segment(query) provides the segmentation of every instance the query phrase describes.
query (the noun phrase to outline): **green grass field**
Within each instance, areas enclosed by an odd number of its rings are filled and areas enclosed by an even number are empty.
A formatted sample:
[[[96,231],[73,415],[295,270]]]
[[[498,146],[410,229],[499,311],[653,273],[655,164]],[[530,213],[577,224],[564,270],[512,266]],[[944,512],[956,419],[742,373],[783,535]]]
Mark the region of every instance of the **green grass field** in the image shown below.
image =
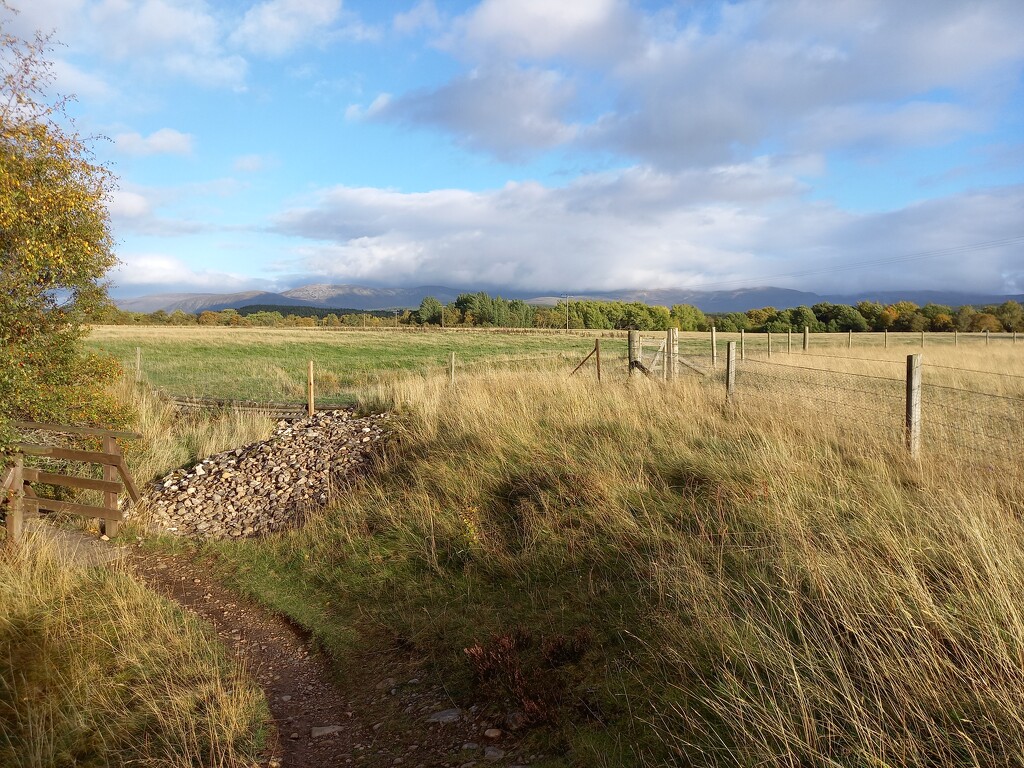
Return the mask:
[[[457,374],[470,373],[481,365],[504,367],[510,370],[539,369],[570,372],[592,349],[594,337],[600,337],[604,375],[621,377],[626,369],[626,332],[501,332],[478,330],[329,331],[321,329],[255,329],[212,327],[95,327],[87,340],[90,348],[114,354],[130,372],[136,365],[136,348],[141,352],[144,381],[173,395],[268,402],[305,402],[308,361],[314,360],[317,401],[324,404],[352,402],[364,387],[408,375],[423,375],[447,369],[451,353],[455,352]],[[889,333],[887,339],[881,334],[855,334],[851,350],[847,334],[816,334],[811,337],[811,352],[897,359],[921,348],[921,335]],[[710,333],[685,333],[680,335],[680,355],[689,360],[707,363],[710,359]],[[746,334],[746,350],[750,356],[765,356],[768,342],[766,334]],[[929,334],[924,349],[953,350],[952,334]],[[662,332],[644,332],[645,361],[650,361],[664,336]],[[963,350],[985,350],[984,336],[960,334],[959,341]],[[789,353],[790,341],[786,334],[772,334],[772,352],[781,357]],[[724,359],[726,343],[740,340],[739,334],[719,333],[719,357]],[[1009,349],[1012,341],[1004,335],[990,339],[992,352]],[[801,352],[801,334],[792,334],[793,353]]]
[[[373,473],[299,528],[262,539],[199,545],[226,582],[303,626],[343,672],[389,651],[424,665],[458,705],[482,704],[497,723],[526,718],[528,727],[515,736],[518,754],[543,753],[537,768],[693,766],[1017,766],[1024,749],[1024,622],[1017,607],[1024,580],[1020,405],[1024,400],[1024,348],[1005,339],[925,338],[925,428],[921,461],[910,459],[902,441],[905,355],[920,350],[920,335],[857,335],[815,335],[806,354],[781,335],[768,362],[764,336],[749,334],[738,399],[726,405],[723,376],[685,376],[673,384],[626,374],[623,334],[601,336],[606,381],[597,386],[591,368],[571,380],[567,374],[593,346],[593,338],[561,334],[346,332],[172,328],[99,328],[89,341],[132,364],[139,346],[146,380],[175,392],[238,399],[303,400],[307,359],[335,378],[335,397],[356,394],[365,410],[388,410],[397,435]],[[123,387],[138,414],[143,456],[129,456],[139,476],[148,478],[203,455],[263,437],[273,423],[233,410],[181,418],[170,405],[127,381]],[[679,351],[691,361],[710,358],[709,334],[685,334]],[[444,364],[453,349],[460,362],[455,387],[449,386]],[[648,333],[646,361],[664,334]],[[720,354],[736,335],[719,334]]]

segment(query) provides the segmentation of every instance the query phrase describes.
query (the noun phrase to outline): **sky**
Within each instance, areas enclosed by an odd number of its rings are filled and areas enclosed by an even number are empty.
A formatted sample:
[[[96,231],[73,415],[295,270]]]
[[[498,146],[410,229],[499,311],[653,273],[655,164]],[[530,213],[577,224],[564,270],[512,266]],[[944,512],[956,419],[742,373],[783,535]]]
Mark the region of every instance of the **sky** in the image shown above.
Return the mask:
[[[822,292],[926,289],[1024,293],[1024,3],[1019,0],[678,0],[483,0],[477,3],[432,0],[8,0],[20,13],[6,25],[25,36],[35,29],[54,32],[54,91],[77,95],[71,111],[81,134],[98,137],[94,151],[120,178],[108,204],[121,265],[114,271],[112,295],[283,289],[310,283],[398,286],[442,285],[462,289],[546,294],[645,288],[739,289],[770,285]]]

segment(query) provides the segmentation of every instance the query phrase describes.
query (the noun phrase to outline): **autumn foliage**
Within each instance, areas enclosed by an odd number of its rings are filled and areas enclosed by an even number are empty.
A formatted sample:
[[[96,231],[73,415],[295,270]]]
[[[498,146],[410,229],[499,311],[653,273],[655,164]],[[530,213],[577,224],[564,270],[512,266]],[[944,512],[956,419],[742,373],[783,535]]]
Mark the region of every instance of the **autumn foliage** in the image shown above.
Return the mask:
[[[64,99],[48,100],[46,94],[52,80],[48,38],[38,35],[32,40],[23,40],[7,31],[13,10],[0,3],[0,272],[4,284],[0,296],[0,440],[3,444],[3,423],[17,418],[78,423],[102,423],[117,419],[116,406],[103,395],[103,385],[115,371],[116,363],[84,353],[79,343],[88,319],[106,300],[104,274],[116,263],[105,202],[113,180],[105,168],[94,161],[85,140],[74,131],[66,115]]]

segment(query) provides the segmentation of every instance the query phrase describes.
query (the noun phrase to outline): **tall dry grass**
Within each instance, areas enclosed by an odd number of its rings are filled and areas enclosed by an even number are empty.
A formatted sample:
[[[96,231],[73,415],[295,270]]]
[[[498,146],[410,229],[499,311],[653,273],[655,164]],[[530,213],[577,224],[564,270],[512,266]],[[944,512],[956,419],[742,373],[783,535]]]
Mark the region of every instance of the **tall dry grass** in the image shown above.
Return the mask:
[[[268,732],[269,714],[261,692],[210,634],[195,620],[146,589],[120,569],[80,568],[47,537],[30,532],[18,546],[0,549],[0,765],[21,768],[124,765],[157,766],[215,766],[223,768],[258,765]]]
[[[998,766],[1022,764],[1024,749],[1024,622],[1018,599],[1024,588],[1024,481],[1019,462],[981,471],[965,445],[929,445],[921,462],[909,459],[900,439],[823,414],[742,401],[726,407],[722,390],[694,378],[667,386],[638,377],[601,386],[590,380],[505,372],[463,376],[453,388],[442,378],[394,380],[365,395],[364,408],[392,408],[395,439],[377,474],[330,512],[287,536],[222,550],[240,585],[308,624],[340,656],[352,647],[352,621],[425,654],[456,678],[460,667],[501,700],[563,730],[560,743],[581,765]]]
[[[160,397],[148,387],[135,385],[126,376],[115,384],[119,399],[126,404],[134,415],[134,429],[142,435],[142,441],[127,446],[128,458],[133,473],[139,481],[152,480],[173,469],[189,465],[209,455],[267,438],[272,433],[276,423],[270,416],[254,412],[229,409],[219,412],[181,413],[168,401]]]

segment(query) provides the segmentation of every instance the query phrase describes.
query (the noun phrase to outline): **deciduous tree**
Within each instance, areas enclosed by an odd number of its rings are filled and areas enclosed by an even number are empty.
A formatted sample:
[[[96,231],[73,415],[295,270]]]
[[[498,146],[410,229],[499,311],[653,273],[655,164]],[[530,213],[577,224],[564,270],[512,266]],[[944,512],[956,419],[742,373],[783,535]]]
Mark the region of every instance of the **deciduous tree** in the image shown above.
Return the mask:
[[[0,297],[0,433],[0,444],[10,432],[1,426],[16,418],[99,424],[117,417],[118,409],[102,394],[105,382],[117,372],[113,361],[85,353],[80,343],[90,318],[106,301],[104,276],[115,263],[106,202],[113,181],[107,169],[95,161],[86,143],[66,118],[65,101],[46,98],[53,81],[49,38],[39,35],[27,41],[9,32],[14,11],[0,1],[0,253],[0,273],[4,278]]]

